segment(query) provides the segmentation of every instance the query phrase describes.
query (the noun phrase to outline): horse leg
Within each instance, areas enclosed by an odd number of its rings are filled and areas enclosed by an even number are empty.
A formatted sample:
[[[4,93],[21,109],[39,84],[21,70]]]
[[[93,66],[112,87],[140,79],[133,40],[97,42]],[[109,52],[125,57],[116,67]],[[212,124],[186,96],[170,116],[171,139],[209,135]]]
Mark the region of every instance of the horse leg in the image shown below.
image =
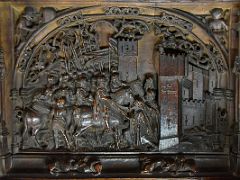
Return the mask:
[[[54,139],[55,149],[58,149],[59,148],[58,137],[57,136],[58,132],[54,129],[53,130],[53,135]]]
[[[24,138],[22,138],[23,140],[24,142],[26,135],[28,138],[28,126],[27,119],[24,119],[24,129],[22,137]]]

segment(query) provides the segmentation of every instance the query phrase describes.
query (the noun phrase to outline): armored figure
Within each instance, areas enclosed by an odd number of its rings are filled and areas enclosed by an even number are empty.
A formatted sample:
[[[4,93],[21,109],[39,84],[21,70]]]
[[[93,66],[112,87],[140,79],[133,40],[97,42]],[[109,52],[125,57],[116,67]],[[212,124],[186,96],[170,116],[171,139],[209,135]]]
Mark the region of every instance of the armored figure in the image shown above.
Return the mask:
[[[150,125],[152,130],[153,139],[152,139],[155,144],[157,144],[159,131],[159,119],[160,115],[159,106],[157,105],[156,98],[156,94],[154,90],[148,90],[146,93],[145,101],[146,105],[146,115],[150,121]]]
[[[64,97],[66,102],[65,102],[68,107],[72,106],[74,105],[76,100],[75,93],[75,85],[73,81],[71,81],[69,74],[65,73],[60,77],[59,84],[55,91],[54,92],[53,98]]]
[[[88,129],[90,128],[94,125],[93,122],[93,101],[94,101],[93,97],[90,92],[90,84],[87,79],[86,76],[82,75],[83,76],[78,77],[76,84],[76,95],[75,93],[76,101],[75,105],[73,108],[73,118],[75,126],[75,130],[74,134],[75,142],[77,148],[82,147],[87,147],[88,145],[88,139],[86,138],[86,134],[90,131],[92,131]]]
[[[143,101],[140,97],[136,97],[132,107],[131,108],[132,114],[133,112],[133,117],[131,118],[130,127],[130,131],[132,142],[131,142],[133,146],[132,148],[136,149],[137,148],[141,149],[142,148],[147,148],[147,146],[143,147],[144,143],[145,144],[151,145],[149,146],[152,147],[156,148],[154,144],[157,142],[153,140],[157,137],[154,137],[154,132],[153,132],[155,127],[152,127],[151,118],[150,120],[148,116],[147,115],[146,109],[147,110]]]
[[[99,98],[108,97],[109,95],[109,83],[106,77],[105,76],[101,76],[98,78],[97,85],[97,90],[96,94],[97,98]]]
[[[54,136],[55,147],[56,149],[60,148],[64,148],[73,149],[74,147],[74,143],[71,136],[68,128],[68,124],[67,119],[68,121],[67,112],[65,105],[66,102],[64,97],[60,97],[55,100],[56,104],[56,106],[52,111],[52,128]]]
[[[154,86],[152,77],[147,77],[147,78],[144,85],[143,84],[144,89],[144,91],[139,80],[132,85],[132,89],[135,90],[134,95],[135,93],[134,99],[135,99],[133,103],[130,108],[131,113],[132,112],[133,116],[131,117],[130,124],[130,132],[133,145],[134,146],[141,149],[142,148],[150,148],[157,149],[156,143],[157,144],[158,142],[158,131],[159,127],[158,123],[160,114],[159,111],[158,106],[156,102],[156,95],[154,90]],[[146,145],[148,145],[143,147],[144,143]],[[142,95],[145,94],[145,96]]]
[[[44,89],[36,90],[38,93],[32,97],[32,101],[30,105],[30,108],[26,108],[25,111],[26,111],[24,119],[25,123],[25,129],[23,133],[24,139],[23,143],[23,147],[26,148],[28,147],[27,144],[32,144],[31,146],[35,148],[43,147],[48,146],[46,147],[52,149],[52,146],[50,142],[51,137],[46,138],[51,130],[49,116],[52,108],[54,104],[53,100],[53,96],[54,92],[57,87],[57,81],[58,83],[57,77],[50,74],[47,77],[47,83]]]
[[[128,61],[132,61],[127,71],[134,74],[133,78],[129,77],[127,82],[121,80],[119,76],[119,67],[118,40],[116,39],[110,43],[110,47],[106,49],[98,49],[98,45],[92,44],[95,36],[88,31],[88,27],[81,26],[84,32],[82,35],[79,28],[72,30],[59,32],[53,38],[51,42],[47,42],[42,49],[38,50],[39,54],[31,70],[41,71],[38,75],[39,81],[43,83],[46,78],[45,72],[49,73],[47,76],[47,83],[29,99],[30,104],[28,108],[35,111],[27,113],[28,123],[26,129],[33,134],[32,139],[36,139],[36,145],[32,143],[35,146],[49,150],[56,149],[67,149],[73,151],[77,151],[126,150],[131,147],[135,150],[147,150],[154,147],[157,142],[158,136],[157,132],[158,126],[157,120],[159,115],[154,85],[154,79],[152,74],[146,75],[144,79],[137,76],[137,71],[131,72],[132,67],[137,70],[137,57],[131,58],[132,55],[137,56],[137,41],[134,40],[126,44],[135,46],[124,48],[129,58],[123,59],[127,66]],[[75,172],[75,166],[71,164],[66,168],[72,168]],[[122,28],[120,34],[125,34],[125,28]],[[35,25],[33,20],[31,27],[34,29]],[[33,124],[34,117],[37,123]],[[93,45],[97,49],[92,49]]]
[[[143,132],[140,130],[142,130],[140,126],[141,126],[141,123],[144,123],[144,117],[142,103],[142,99],[138,98],[136,98],[134,104],[133,102],[133,107],[131,107],[131,111],[133,112],[133,116],[130,122],[130,133],[132,142],[130,143],[134,149],[137,147],[139,147],[141,144],[141,134],[139,133]]]
[[[86,106],[92,106],[93,100],[93,98],[90,92],[91,86],[86,77],[84,76],[80,76],[82,77],[79,77],[77,82],[76,83],[76,105],[79,106],[85,105]]]
[[[40,91],[42,92],[38,94],[33,97],[33,104],[43,104],[41,105],[47,108],[50,109],[53,104],[52,98],[55,90],[57,89],[57,84],[58,82],[57,77],[50,74],[49,76],[48,74],[47,80],[47,84],[44,90]]]

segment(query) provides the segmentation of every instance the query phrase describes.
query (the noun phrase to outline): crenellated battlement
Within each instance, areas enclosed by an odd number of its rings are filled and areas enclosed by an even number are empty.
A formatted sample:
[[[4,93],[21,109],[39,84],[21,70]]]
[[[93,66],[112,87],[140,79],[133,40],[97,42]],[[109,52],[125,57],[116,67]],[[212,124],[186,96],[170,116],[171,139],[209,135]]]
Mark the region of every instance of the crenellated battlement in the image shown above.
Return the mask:
[[[185,106],[191,106],[200,107],[204,107],[205,103],[205,100],[190,99],[183,99],[182,101],[182,105]]]

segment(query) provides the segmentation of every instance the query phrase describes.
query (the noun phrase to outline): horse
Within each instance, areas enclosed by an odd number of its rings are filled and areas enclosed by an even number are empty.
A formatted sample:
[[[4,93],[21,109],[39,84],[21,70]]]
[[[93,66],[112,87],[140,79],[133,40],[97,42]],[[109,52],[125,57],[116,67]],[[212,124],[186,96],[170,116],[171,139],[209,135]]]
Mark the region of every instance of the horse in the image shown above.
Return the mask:
[[[83,105],[81,106],[75,107],[73,113],[73,117],[75,124],[76,133],[75,136],[77,136],[83,133],[87,130],[92,129],[89,131],[95,131],[95,129],[102,131],[106,129],[121,129],[121,130],[125,129],[129,126],[128,125],[125,120],[126,120],[126,114],[124,114],[123,110],[116,109],[114,110],[117,106],[115,104],[115,107],[111,104],[115,103],[112,100],[110,103],[106,103],[106,100],[103,104],[107,107],[108,111],[108,115],[103,112],[96,112],[95,108],[90,106]]]
[[[37,137],[38,133],[43,129],[47,129],[48,115],[49,117],[50,110],[47,106],[43,106],[45,105],[38,103],[36,103],[32,105],[31,108],[27,108],[24,110],[25,112],[23,119],[24,119],[24,128],[22,138],[23,136],[23,143],[27,145],[27,147],[29,143],[24,143],[26,141],[31,143],[30,147],[38,147],[40,146],[38,141],[36,137]]]

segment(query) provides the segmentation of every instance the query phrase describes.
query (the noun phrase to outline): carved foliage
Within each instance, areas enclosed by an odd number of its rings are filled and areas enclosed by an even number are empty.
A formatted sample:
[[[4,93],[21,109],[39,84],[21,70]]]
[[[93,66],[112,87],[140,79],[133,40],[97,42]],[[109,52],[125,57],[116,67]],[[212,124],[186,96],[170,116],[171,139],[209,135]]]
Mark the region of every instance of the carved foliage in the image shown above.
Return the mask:
[[[49,65],[50,62],[53,62],[58,59],[62,59],[66,61],[67,58],[74,59],[72,63],[69,62],[65,65],[70,72],[74,67],[76,71],[77,70],[92,69],[92,70],[99,69],[99,63],[97,63],[98,54],[95,51],[99,50],[100,45],[97,37],[103,36],[100,31],[101,26],[99,22],[95,22],[91,24],[85,23],[83,22],[78,25],[70,28],[66,28],[62,30],[49,39],[46,43],[37,50],[35,54],[28,63],[29,68],[25,76],[26,82],[33,83],[38,82],[40,76],[44,73],[48,71],[55,66],[57,62],[54,63],[47,67],[47,69],[45,65]],[[138,20],[129,21],[119,20],[115,20],[113,21],[102,21],[103,25],[107,25],[114,30],[108,33],[114,33],[114,38],[123,38],[139,40],[145,33],[149,31],[148,25],[142,21]],[[27,51],[24,59],[25,63],[31,52],[31,51]],[[109,61],[106,56],[100,57],[106,59],[102,61],[105,65]],[[106,55],[109,51],[103,50],[102,53]],[[24,63],[20,63],[21,67],[24,67]],[[110,61],[114,62],[115,58]],[[115,51],[113,47],[112,51]],[[112,44],[113,46],[116,42]]]
[[[60,63],[61,60],[62,68],[66,67],[68,72],[73,71],[73,67],[76,70],[80,70],[84,69],[84,64],[89,60],[95,56],[87,55],[89,52],[97,50],[99,48],[94,35],[89,32],[89,27],[87,24],[83,24],[76,27],[72,27],[71,29],[67,28],[56,33],[54,37],[50,38],[44,45],[39,48],[35,55],[31,60],[31,64],[29,64],[29,69],[26,73],[26,82],[35,83],[39,81],[39,77],[52,69]],[[73,62],[68,62],[65,60],[69,58],[73,59]],[[77,54],[76,49],[79,49]]]
[[[138,39],[142,36],[144,32],[149,31],[148,26],[147,27],[143,21],[129,21],[131,22],[124,20],[116,20],[113,25],[114,27],[118,28],[118,33],[115,34],[115,37],[129,38],[133,38]],[[160,16],[155,19],[157,19],[156,24],[163,24],[166,26],[171,25],[169,26],[176,25],[184,29],[189,32],[191,32],[193,27],[192,23],[189,22],[184,19],[168,13],[164,11]],[[221,66],[225,66],[223,62],[223,57],[221,57],[220,53],[215,50],[214,51],[214,56],[212,57],[208,57],[206,56],[210,56],[205,54],[199,58],[199,53],[203,52],[203,45],[198,44],[197,47],[194,47],[197,52],[192,56],[192,57],[197,58],[205,64],[207,64],[207,60],[211,64],[211,60],[215,61],[215,55],[217,55],[216,64],[218,64],[219,71],[221,71],[227,68]],[[60,25],[64,25],[72,22],[76,22],[81,19],[83,19],[83,16],[80,10],[76,12],[57,20]],[[24,53],[20,59],[21,59],[18,66],[20,70],[23,70],[23,68],[26,68],[26,61],[28,61],[32,52],[32,48],[26,48]],[[114,7],[110,7],[106,9],[107,14],[115,14],[112,12],[121,12],[119,13],[125,12],[125,14],[131,13],[136,11],[135,10],[133,10],[138,8],[128,8]],[[184,42],[185,46],[194,43],[194,44],[190,46],[196,46],[197,42],[191,42],[187,41],[189,42]],[[131,34],[131,30],[134,26],[138,26],[138,28],[133,28],[134,29],[138,31],[139,32],[132,32]],[[19,35],[20,38],[23,35]],[[190,47],[191,51],[192,47]],[[195,54],[197,53],[197,57]],[[214,49],[216,49],[215,46]],[[127,32],[129,33],[124,33]],[[210,61],[208,60],[211,59]]]
[[[105,9],[105,14],[110,15],[138,15],[140,11],[138,8],[124,7],[109,7]]]
[[[145,33],[149,31],[149,27],[147,23],[143,21],[139,20],[127,21],[123,20],[119,19],[121,20],[116,20],[114,21],[114,25],[118,30],[118,32],[113,36],[116,38],[123,38],[134,39],[136,40],[141,39],[141,38]]]
[[[171,28],[164,26],[160,26],[156,23],[155,29],[155,33],[158,34],[163,34],[164,36],[163,40],[162,40],[158,46],[159,50],[161,54],[168,53],[166,52],[170,49],[177,51],[176,50],[180,51],[177,53],[180,53],[185,54],[188,58],[189,61],[197,66],[198,66],[205,69],[214,69],[213,64],[214,59],[216,59],[220,62],[219,67],[218,69],[222,71],[223,69],[222,70],[223,63],[221,57],[222,56],[217,53],[214,54],[217,56],[209,56],[208,50],[201,44],[198,42],[189,39],[186,34],[183,33],[183,32],[176,28]]]
[[[75,12],[72,14],[68,16],[62,18],[58,20],[58,24],[61,26],[74,22],[76,22],[84,18],[83,17],[81,10],[80,10],[76,12]]]
[[[215,66],[216,66],[218,71],[221,72],[223,72],[227,70],[228,68],[227,69],[225,62],[224,64],[223,56],[219,51],[214,44],[209,44],[208,46],[207,44],[208,51],[209,49],[209,54],[213,55],[211,56],[211,60],[212,58],[215,62]]]
[[[193,25],[193,24],[187,21],[182,18],[180,18],[174,15],[170,14],[166,12],[163,12],[160,16],[156,18],[158,21],[164,24],[174,24],[181,27],[181,28],[185,29],[189,31],[192,31]]]

